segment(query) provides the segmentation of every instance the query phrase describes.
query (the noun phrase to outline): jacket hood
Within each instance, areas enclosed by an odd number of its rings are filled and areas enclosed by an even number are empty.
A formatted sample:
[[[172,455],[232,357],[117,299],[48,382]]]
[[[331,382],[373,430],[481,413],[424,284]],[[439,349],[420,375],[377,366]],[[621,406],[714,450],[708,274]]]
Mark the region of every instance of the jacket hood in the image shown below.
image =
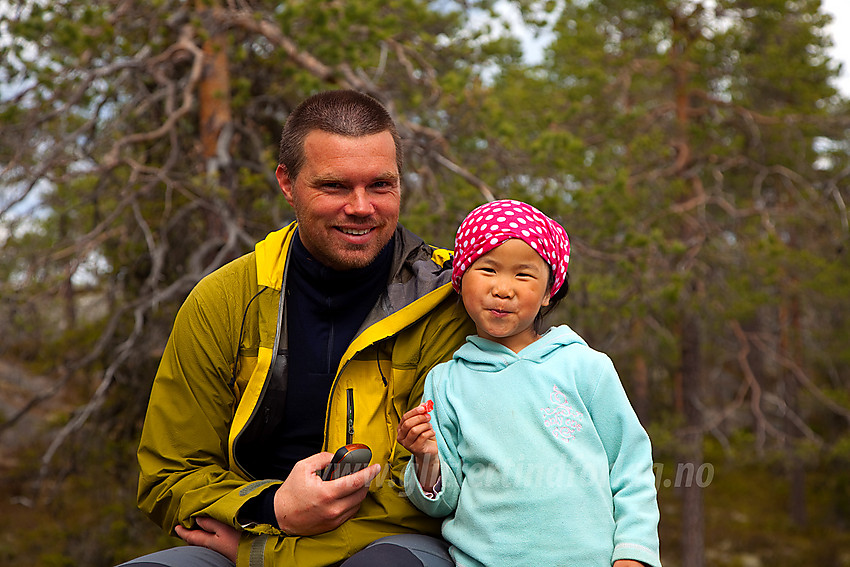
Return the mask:
[[[497,372],[520,360],[526,360],[534,362],[541,362],[557,349],[572,344],[588,345],[585,341],[567,325],[563,325],[551,328],[536,341],[532,343],[517,353],[499,343],[474,335],[467,337],[467,343],[455,352],[453,359],[473,370],[481,372]]]

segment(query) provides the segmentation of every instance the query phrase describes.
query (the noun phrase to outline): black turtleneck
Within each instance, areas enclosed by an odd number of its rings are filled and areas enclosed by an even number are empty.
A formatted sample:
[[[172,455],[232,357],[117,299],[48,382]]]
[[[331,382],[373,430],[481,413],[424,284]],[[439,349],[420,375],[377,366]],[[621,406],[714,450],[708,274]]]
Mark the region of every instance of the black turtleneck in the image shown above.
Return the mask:
[[[368,314],[387,285],[392,259],[393,241],[383,248],[373,263],[366,267],[342,271],[333,270],[316,260],[304,246],[297,234],[294,239],[286,285],[286,312],[288,331],[288,386],[283,420],[275,438],[279,443],[274,455],[281,478],[285,478],[296,462],[320,451],[323,441],[325,412],[330,390],[340,359]]]

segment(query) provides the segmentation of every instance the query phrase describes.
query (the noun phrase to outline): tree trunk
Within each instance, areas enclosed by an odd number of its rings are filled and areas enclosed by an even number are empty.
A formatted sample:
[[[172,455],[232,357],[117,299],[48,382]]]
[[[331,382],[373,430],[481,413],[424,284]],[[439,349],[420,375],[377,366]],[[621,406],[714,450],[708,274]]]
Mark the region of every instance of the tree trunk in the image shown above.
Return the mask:
[[[642,350],[638,349],[634,361],[634,368],[632,378],[633,389],[631,395],[632,404],[641,423],[645,427],[649,426],[650,418],[650,400],[648,371],[646,359]],[[635,344],[640,344],[643,336],[644,326],[642,320],[636,319],[632,326],[632,336]]]
[[[701,332],[699,319],[687,312],[683,318],[683,325],[681,334],[682,380],[683,405],[686,431],[683,437],[682,452],[679,467],[690,471],[694,474],[682,475],[677,474],[677,484],[682,498],[681,543],[682,565],[688,567],[705,567],[704,548],[704,511],[703,488],[695,471],[701,470],[703,459],[702,441],[703,442],[701,413],[698,402],[701,397]]]
[[[691,471],[686,475],[677,475],[677,484],[682,498],[681,543],[682,565],[688,567],[704,567],[705,560],[703,487],[696,472],[703,470],[703,427],[700,407],[702,379],[702,335],[699,317],[695,314],[693,306],[702,304],[695,299],[702,293],[699,279],[693,275],[691,281],[682,289],[681,342],[681,401],[685,425],[685,429],[682,441],[682,453],[677,469]],[[674,7],[671,13],[674,43],[670,53],[675,86],[674,98],[677,129],[671,143],[676,152],[676,158],[671,173],[682,177],[682,181],[692,187],[695,196],[702,192],[698,177],[689,176],[686,171],[693,158],[693,151],[688,137],[691,112],[689,92],[689,67],[685,55],[691,38],[687,14]],[[684,244],[699,240],[700,225],[696,219],[688,218],[687,213],[682,215],[681,239]],[[689,272],[694,267],[689,260],[683,258],[681,268]]]
[[[230,79],[227,37],[225,31],[215,24],[213,18],[205,18],[209,23],[207,27],[208,39],[203,43],[204,63],[203,72],[199,85],[199,124],[202,153],[205,159],[208,174],[218,173],[230,164],[229,140],[232,126],[232,112],[230,102]],[[216,11],[222,9],[218,6],[207,7],[203,1],[198,0],[198,9],[202,16],[209,10]]]
[[[196,7],[204,23],[207,36],[202,48],[204,56],[203,72],[198,85],[199,120],[199,134],[207,177],[220,186],[228,189],[231,210],[238,210],[235,194],[235,173],[231,165],[230,144],[233,130],[230,91],[230,77],[227,36],[226,31],[211,15],[222,10],[218,0],[196,0]],[[221,217],[211,209],[207,215],[207,231],[209,238],[224,241],[226,230]],[[215,254],[215,251],[211,250],[203,262],[211,261]]]

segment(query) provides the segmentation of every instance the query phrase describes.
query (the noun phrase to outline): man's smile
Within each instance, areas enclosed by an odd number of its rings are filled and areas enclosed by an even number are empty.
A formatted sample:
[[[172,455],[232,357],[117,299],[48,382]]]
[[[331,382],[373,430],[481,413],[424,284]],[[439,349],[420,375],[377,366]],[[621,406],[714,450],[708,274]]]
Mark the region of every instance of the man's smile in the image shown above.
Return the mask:
[[[356,236],[360,236],[365,235],[372,231],[374,229],[370,228],[359,229],[339,227],[337,229],[345,234]]]

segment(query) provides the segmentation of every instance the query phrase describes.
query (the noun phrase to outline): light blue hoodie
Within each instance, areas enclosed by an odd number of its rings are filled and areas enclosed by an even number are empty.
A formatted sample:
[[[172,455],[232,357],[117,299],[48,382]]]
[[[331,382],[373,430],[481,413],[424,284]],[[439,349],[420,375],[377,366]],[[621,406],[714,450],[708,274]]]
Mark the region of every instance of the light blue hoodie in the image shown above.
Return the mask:
[[[441,529],[457,565],[608,567],[617,559],[631,559],[660,567],[658,531],[659,517],[649,438],[637,419],[609,357],[588,347],[584,340],[567,326],[555,327],[519,353],[491,341],[472,335],[451,360],[434,368],[426,380],[423,400],[433,399],[432,424],[435,430],[441,462],[442,490],[432,499],[421,491],[412,461],[406,472],[405,485],[409,497],[424,513],[446,518]]]

